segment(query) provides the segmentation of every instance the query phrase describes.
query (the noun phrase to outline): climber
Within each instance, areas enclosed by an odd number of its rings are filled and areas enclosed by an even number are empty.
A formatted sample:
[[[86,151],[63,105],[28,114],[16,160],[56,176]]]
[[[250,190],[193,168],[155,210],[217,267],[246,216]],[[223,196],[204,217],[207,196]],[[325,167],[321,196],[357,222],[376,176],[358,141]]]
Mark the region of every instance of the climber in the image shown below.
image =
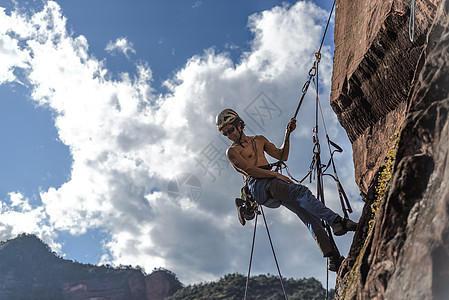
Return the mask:
[[[270,156],[281,161],[286,161],[289,154],[289,142],[290,134],[296,127],[296,120],[292,119],[287,126],[283,144],[279,149],[262,135],[248,136],[244,133],[245,123],[233,109],[226,109],[217,114],[216,123],[219,131],[233,142],[226,152],[227,157],[234,169],[245,177],[245,185],[248,191],[258,204],[271,208],[276,208],[282,205],[296,214],[308,228],[318,245],[324,257],[329,257],[329,270],[337,272],[343,258],[336,254],[330,240],[320,219],[324,220],[332,227],[333,233],[337,236],[343,235],[350,231],[356,231],[357,224],[349,219],[343,218],[328,208],[315,197],[308,188],[300,184],[295,184],[290,178],[272,170],[265,156],[265,152]],[[242,204],[236,201],[236,205]]]

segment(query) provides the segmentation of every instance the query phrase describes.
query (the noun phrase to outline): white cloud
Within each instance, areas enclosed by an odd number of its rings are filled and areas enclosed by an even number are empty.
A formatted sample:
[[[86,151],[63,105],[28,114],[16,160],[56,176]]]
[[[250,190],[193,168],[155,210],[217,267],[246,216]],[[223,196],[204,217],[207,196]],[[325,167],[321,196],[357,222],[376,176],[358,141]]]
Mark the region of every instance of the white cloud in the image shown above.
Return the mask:
[[[14,192],[12,192],[8,194],[10,198],[11,203],[11,207],[16,207],[21,210],[24,211],[30,211],[31,209],[31,207],[28,202],[30,201],[26,198],[20,193]]]
[[[129,41],[124,37],[119,37],[121,38],[117,38],[114,42],[110,41],[108,43],[106,46],[105,50],[113,55],[114,55],[116,51],[118,51],[122,53],[128,58],[129,58],[129,54],[131,53],[135,54],[136,52],[134,48],[133,47],[133,43]]]
[[[7,18],[4,8],[0,8],[0,84],[5,82],[18,81],[16,77],[13,72],[14,68],[18,67],[22,68],[26,67],[26,59],[29,54],[26,50],[21,50],[16,39],[12,38],[9,34],[12,30],[12,27],[18,27],[16,23],[15,25],[14,18]]]
[[[61,245],[55,241],[56,236],[51,225],[49,223],[49,218],[44,207],[39,206],[33,207],[30,203],[30,199],[26,197],[19,192],[10,192],[8,195],[10,199],[4,200],[0,200],[0,240],[4,241],[25,232],[28,233],[33,233],[37,235],[55,251],[60,251]]]
[[[201,6],[202,6],[203,2],[201,1],[197,1],[193,4],[192,8],[197,8]]]
[[[25,68],[28,81],[33,88],[32,99],[41,105],[46,105],[56,113],[55,124],[62,142],[69,146],[73,159],[71,178],[59,188],[51,188],[41,193],[42,205],[35,208],[28,207],[23,196],[12,194],[13,201],[22,211],[14,211],[2,202],[2,229],[10,234],[23,230],[40,234],[56,240],[52,230],[68,231],[73,234],[81,234],[92,228],[105,228],[111,236],[103,245],[110,255],[103,255],[102,262],[139,265],[149,270],[161,266],[172,269],[184,283],[214,279],[228,272],[246,272],[252,226],[241,227],[236,218],[233,200],[239,193],[241,178],[222,160],[227,143],[217,132],[214,124],[215,114],[225,107],[236,108],[247,121],[248,130],[260,131],[275,143],[280,144],[285,126],[296,107],[300,89],[306,78],[320,39],[325,12],[309,2],[299,2],[292,7],[282,6],[250,17],[249,28],[255,34],[252,48],[237,65],[227,55],[210,49],[192,58],[174,76],[164,83],[169,92],[157,95],[153,90],[151,68],[145,64],[136,65],[136,74],[122,74],[121,80],[112,80],[102,62],[89,54],[87,40],[82,36],[74,37],[67,33],[66,20],[55,2],[49,1],[42,12],[38,12],[29,18],[14,12],[9,16],[0,13],[0,24],[6,24],[0,43],[12,51],[0,51],[13,59],[9,65],[0,66],[6,74],[2,82],[14,80],[13,68]],[[318,249],[304,226],[290,213],[280,209],[268,212],[277,249],[284,261],[287,276],[314,276],[323,280],[325,260],[319,258]],[[167,185],[175,175],[188,172],[201,181],[202,197],[196,202],[188,198],[174,199],[167,193]],[[298,129],[293,136],[290,166],[296,178],[306,172],[311,158],[311,141],[303,137]],[[262,126],[252,119],[250,109],[262,103],[257,101],[273,101],[281,110]],[[310,137],[312,123],[313,95],[311,90],[298,117],[298,126],[309,128],[302,133]],[[330,90],[331,53],[328,47],[322,51],[321,89]],[[263,263],[271,257],[264,242],[257,242],[259,259],[254,268],[255,272],[274,273],[273,265]],[[132,44],[122,38],[111,44],[108,51],[121,50],[126,56],[133,51]],[[343,135],[330,109],[326,108],[325,113],[335,134]],[[15,220],[31,215],[38,226],[20,227]],[[330,207],[338,209],[335,192],[329,192]],[[345,170],[344,178],[352,178],[352,171]],[[292,248],[302,254],[292,256]],[[348,192],[353,196],[357,191],[353,188]],[[17,213],[17,219],[5,217]],[[322,265],[309,265],[316,260]],[[351,147],[346,140],[345,149]]]

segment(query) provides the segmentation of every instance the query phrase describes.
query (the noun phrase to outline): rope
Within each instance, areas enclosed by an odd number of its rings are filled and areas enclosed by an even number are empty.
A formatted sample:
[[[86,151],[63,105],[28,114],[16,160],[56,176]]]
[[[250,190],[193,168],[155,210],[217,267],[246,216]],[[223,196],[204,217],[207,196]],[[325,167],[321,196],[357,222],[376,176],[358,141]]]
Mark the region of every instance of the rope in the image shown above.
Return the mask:
[[[320,52],[323,45],[324,41],[327,31],[328,27],[330,23],[331,17],[332,16],[336,1],[337,0],[334,0],[333,3],[328,19],[323,36],[321,42],[320,47],[318,52]]]
[[[341,207],[345,218],[349,218],[348,213],[352,213],[353,211],[350,204],[347,196],[339,179],[337,171],[333,157],[333,155],[336,151],[340,152],[344,151],[339,146],[330,140],[327,130],[323,112],[319,99],[317,91],[316,104],[316,109],[319,110],[324,129],[329,151],[330,158],[326,168],[322,171],[323,175],[327,175],[332,177],[335,181],[337,185],[337,190],[338,190]],[[316,135],[318,135],[318,112],[316,112]],[[325,173],[331,165],[333,170],[334,175],[328,174]],[[316,90],[318,91],[318,71],[317,76]],[[333,151],[331,149],[331,145],[337,149]],[[316,137],[316,144],[318,140],[318,137]]]
[[[302,95],[293,117],[295,121],[312,80],[316,75],[316,125],[314,129],[314,156],[308,173],[301,181],[301,182],[310,175],[310,180],[312,180],[312,173],[314,169],[317,174],[317,197],[324,205],[324,194],[322,178],[322,167],[320,157],[320,146],[318,138],[318,110],[320,111],[323,119],[324,120],[319,99],[318,74],[318,67],[321,57],[321,51],[334,9],[336,0],[334,0],[332,6],[319,48],[315,55],[315,60],[313,66],[308,72],[309,77],[303,86],[302,91]],[[326,267],[327,272],[326,289],[326,300],[328,297],[329,271]],[[330,240],[335,244],[332,237],[329,225],[326,225]],[[283,157],[284,149],[282,149],[281,158]],[[281,167],[277,166],[276,171]],[[326,134],[327,136],[327,131],[325,127]],[[339,250],[335,247],[337,252]],[[289,136],[290,132],[286,135]]]
[[[282,169],[285,169],[287,174],[289,177],[289,178],[298,183],[302,183],[303,180],[299,181],[292,176],[288,167],[286,163],[282,161],[277,161],[277,162],[270,164],[271,169],[272,168],[275,167],[275,172],[278,172],[282,174]]]
[[[248,287],[249,287],[250,274],[252,263],[254,248],[256,234],[258,215],[258,211],[256,214],[254,227],[252,243],[249,266],[247,278],[245,291],[244,300],[248,299],[247,298]]]
[[[318,190],[317,195],[324,204],[324,194],[321,169],[322,169],[320,158],[320,146],[318,140],[318,106],[324,121],[324,119],[318,97],[319,92],[318,89],[318,83],[316,83],[317,102],[316,113],[316,139],[314,147],[314,160],[312,162],[311,169],[309,169],[309,173],[299,182],[301,182],[312,173],[312,165],[316,165],[314,169],[318,172],[317,180],[318,178],[317,188]],[[268,226],[262,206],[258,206],[261,212],[257,211],[256,214],[252,243],[249,266],[246,284],[244,300],[248,299],[247,298],[254,248],[256,233],[258,214],[262,213],[263,218],[272,251],[278,272],[285,299],[288,300],[288,298],[279,266],[274,248]],[[309,71],[309,78],[304,84],[302,90],[302,95],[294,115],[292,119],[296,119],[308,89],[313,78],[316,76],[318,82],[318,67],[321,57],[321,51],[334,9],[336,0],[334,0],[332,6],[324,32],[321,41],[319,49],[315,54],[315,60],[313,66]],[[287,171],[289,176],[296,181],[290,174],[288,168],[283,161],[279,160],[276,164],[276,171],[281,171],[283,165]],[[325,225],[329,235],[329,237],[337,252],[338,252],[330,230],[329,225]],[[327,271],[326,292],[326,299],[328,299],[329,271],[326,267]],[[283,147],[280,158],[282,159],[285,150]],[[286,133],[289,138],[290,131]],[[316,147],[319,151],[315,151]],[[327,136],[327,131],[325,128],[326,134]]]
[[[318,50],[315,55],[315,61],[313,66],[309,71],[309,77],[308,79],[303,86],[302,91],[302,95],[294,115],[293,119],[296,119],[298,113],[303,101],[308,89],[310,82],[315,75],[318,64],[321,58],[321,50],[324,43],[324,42],[333,12],[335,6],[336,0],[334,0],[333,3],[328,19],[322,38],[319,49]]]
[[[261,210],[265,225],[267,233],[272,251],[276,265],[280,279],[281,284],[284,295],[286,300],[288,300],[288,298],[284,285],[283,280],[279,266],[275,252],[271,237],[268,226],[262,206],[261,205],[260,210]]]
[[[327,266],[326,267],[326,275],[327,273],[326,280],[326,292],[325,299],[328,300],[329,298],[329,274]],[[329,264],[329,258],[327,258],[327,264]]]
[[[415,41],[414,40],[414,32],[415,14],[415,0],[412,0],[411,3],[410,13],[409,28],[409,37],[411,42]]]
[[[322,180],[323,178],[322,173],[320,153],[320,147],[318,135],[319,131],[318,122],[318,111],[320,111],[322,116],[321,106],[319,99],[319,80],[318,65],[317,63],[316,74],[316,82],[314,81],[316,85],[316,106],[315,131],[314,129],[315,136],[314,143],[318,146],[317,159],[316,163],[317,171],[317,195],[320,199],[323,204],[325,204],[324,193],[324,185]],[[328,299],[329,272],[329,268],[326,268],[326,300]],[[323,220],[323,224],[326,225],[324,221]],[[328,230],[328,226],[327,227]]]
[[[309,71],[309,74],[308,72],[309,77],[304,84],[302,88],[302,94],[299,102],[293,117],[292,119],[296,119],[306,94],[307,94],[308,89],[313,78],[317,75],[318,67],[321,57],[321,50],[324,43],[325,35],[326,37],[327,32],[333,12],[335,6],[336,0],[334,0],[333,3],[328,19],[321,41],[319,49],[315,54],[315,60],[313,66]],[[303,179],[298,182],[302,183],[311,173],[310,169],[309,172]],[[284,153],[284,149],[282,149],[281,158],[283,157]],[[290,132],[286,133],[289,137]],[[276,171],[280,170],[277,166]],[[318,91],[317,89],[317,93],[318,95]]]
[[[285,288],[279,265],[277,259],[277,258],[272,241],[268,226],[262,206],[258,206],[259,209],[256,214],[254,229],[253,234],[252,244],[250,258],[249,266],[246,284],[244,300],[247,300],[247,296],[248,292],[250,276],[251,269],[253,256],[257,224],[258,216],[261,212],[263,217],[263,218],[266,229],[270,244],[273,255],[278,272],[281,284],[285,299],[288,300],[288,297]]]

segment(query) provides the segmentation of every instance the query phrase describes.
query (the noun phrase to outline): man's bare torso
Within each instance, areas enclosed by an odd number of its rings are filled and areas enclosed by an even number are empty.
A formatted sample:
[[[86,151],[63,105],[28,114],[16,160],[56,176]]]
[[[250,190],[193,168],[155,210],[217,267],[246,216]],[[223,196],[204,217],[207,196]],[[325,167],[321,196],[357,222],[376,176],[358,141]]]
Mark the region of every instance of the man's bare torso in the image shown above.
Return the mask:
[[[259,166],[267,165],[269,164],[265,156],[264,147],[266,140],[263,136],[258,135],[250,138],[248,135],[247,139],[240,144],[233,142],[227,151],[233,150],[238,152],[250,165]],[[246,173],[231,162],[232,166],[239,172],[246,176],[248,175]]]

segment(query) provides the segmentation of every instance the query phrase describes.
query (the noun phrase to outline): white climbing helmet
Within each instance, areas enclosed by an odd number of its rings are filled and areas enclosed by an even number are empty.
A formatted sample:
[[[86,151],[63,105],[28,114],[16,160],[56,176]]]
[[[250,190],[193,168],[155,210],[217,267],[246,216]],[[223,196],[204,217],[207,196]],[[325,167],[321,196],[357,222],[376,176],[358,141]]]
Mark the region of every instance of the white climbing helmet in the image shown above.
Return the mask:
[[[218,129],[220,132],[224,126],[235,123],[237,121],[241,120],[239,116],[234,110],[230,109],[225,109],[219,113],[216,117],[216,124],[218,128]]]

